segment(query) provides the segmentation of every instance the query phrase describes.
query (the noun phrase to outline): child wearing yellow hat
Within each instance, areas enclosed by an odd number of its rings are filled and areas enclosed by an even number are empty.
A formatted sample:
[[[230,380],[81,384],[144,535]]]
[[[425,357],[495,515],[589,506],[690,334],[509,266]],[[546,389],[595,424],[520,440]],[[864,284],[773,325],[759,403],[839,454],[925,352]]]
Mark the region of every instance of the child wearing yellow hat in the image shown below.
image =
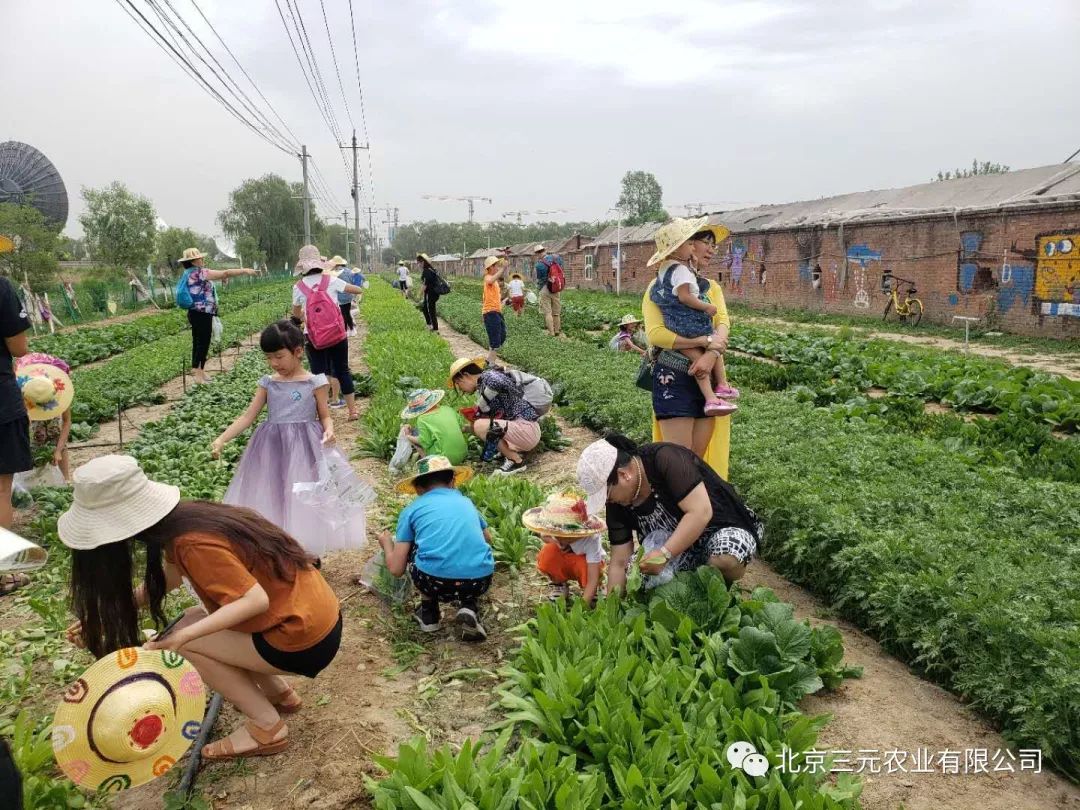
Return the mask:
[[[30,421],[31,445],[35,463],[50,463],[58,467],[65,481],[70,481],[70,461],[67,446],[72,426],[71,406],[74,398],[74,388],[70,377],[68,364],[59,358],[41,353],[32,353],[19,358],[15,366],[16,378],[23,396]]]

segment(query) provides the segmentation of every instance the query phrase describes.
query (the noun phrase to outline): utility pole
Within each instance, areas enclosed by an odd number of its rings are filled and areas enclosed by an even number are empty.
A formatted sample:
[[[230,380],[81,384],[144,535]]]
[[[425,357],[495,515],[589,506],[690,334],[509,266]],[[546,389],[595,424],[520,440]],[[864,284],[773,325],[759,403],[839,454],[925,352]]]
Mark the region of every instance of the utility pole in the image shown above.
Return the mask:
[[[381,213],[381,209],[373,207],[369,207],[364,209],[368,216],[369,224],[369,234],[368,236],[370,245],[369,256],[369,272],[374,273],[374,255],[377,249],[375,235],[373,227],[373,214],[377,213]]]
[[[306,145],[302,145],[302,149],[301,158],[302,162],[304,191],[303,200],[304,222],[304,233],[305,245],[311,245],[310,208],[310,199],[308,169],[308,153],[306,149]]]
[[[358,150],[369,150],[369,143],[362,146],[358,144],[355,130],[353,130],[351,146],[339,144],[339,149],[351,149],[353,160],[353,182],[351,192],[354,205],[354,223],[357,234],[359,230],[360,214],[360,202],[358,172]],[[358,237],[355,241],[357,248],[357,262],[361,262],[362,256],[359,245]],[[369,272],[373,272],[372,258],[369,251]],[[371,225],[369,216],[369,235]]]
[[[349,225],[348,212],[347,210],[343,212],[343,216],[345,228],[345,256],[347,263],[351,264],[349,245]]]

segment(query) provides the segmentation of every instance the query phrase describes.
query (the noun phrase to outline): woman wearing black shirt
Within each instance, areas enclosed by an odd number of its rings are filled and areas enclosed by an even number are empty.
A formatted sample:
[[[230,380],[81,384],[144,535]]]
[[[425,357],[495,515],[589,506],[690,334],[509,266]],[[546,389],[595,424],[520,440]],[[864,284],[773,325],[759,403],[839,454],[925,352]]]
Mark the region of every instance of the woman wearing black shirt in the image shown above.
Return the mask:
[[[422,268],[421,281],[421,292],[423,313],[429,329],[438,333],[438,319],[436,307],[439,296],[440,280],[427,255],[422,253],[417,255],[417,260]]]
[[[588,494],[588,513],[597,515],[605,506],[611,552],[608,580],[610,589],[623,588],[636,532],[639,542],[654,532],[668,535],[658,550],[649,553],[638,566],[643,574],[658,575],[670,562],[674,571],[691,570],[707,564],[721,572],[729,584],[741,578],[763,535],[763,525],[727,482],[690,450],[679,445],[661,442],[638,446],[622,435],[611,434],[584,449],[578,465],[578,481]]]

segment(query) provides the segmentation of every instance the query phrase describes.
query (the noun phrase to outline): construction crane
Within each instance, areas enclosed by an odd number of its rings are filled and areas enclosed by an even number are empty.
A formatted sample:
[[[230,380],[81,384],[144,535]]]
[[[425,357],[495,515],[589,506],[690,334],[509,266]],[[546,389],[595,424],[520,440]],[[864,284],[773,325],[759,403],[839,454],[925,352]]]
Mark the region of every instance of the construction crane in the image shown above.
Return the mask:
[[[492,203],[492,199],[481,196],[461,196],[439,195],[423,195],[422,199],[430,199],[446,201],[448,200],[457,201],[465,201],[468,205],[468,222],[472,223],[474,220],[474,203],[478,201]]]
[[[567,209],[558,209],[554,210],[520,211],[503,212],[502,218],[512,217],[516,217],[517,224],[521,226],[523,216],[530,216],[532,215],[541,216],[562,213],[567,213]]]

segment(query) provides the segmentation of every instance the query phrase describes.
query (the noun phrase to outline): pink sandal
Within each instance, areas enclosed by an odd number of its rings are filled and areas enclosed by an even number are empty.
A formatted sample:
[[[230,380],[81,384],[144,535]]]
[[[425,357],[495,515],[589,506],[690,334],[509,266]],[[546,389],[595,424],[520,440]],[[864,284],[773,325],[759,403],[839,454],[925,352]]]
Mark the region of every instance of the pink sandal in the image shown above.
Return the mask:
[[[740,394],[739,390],[729,385],[716,386],[714,393],[718,399],[727,399],[731,400],[739,398]]]
[[[706,416],[724,416],[735,412],[739,407],[722,399],[714,399],[706,402],[704,408],[704,412]]]

